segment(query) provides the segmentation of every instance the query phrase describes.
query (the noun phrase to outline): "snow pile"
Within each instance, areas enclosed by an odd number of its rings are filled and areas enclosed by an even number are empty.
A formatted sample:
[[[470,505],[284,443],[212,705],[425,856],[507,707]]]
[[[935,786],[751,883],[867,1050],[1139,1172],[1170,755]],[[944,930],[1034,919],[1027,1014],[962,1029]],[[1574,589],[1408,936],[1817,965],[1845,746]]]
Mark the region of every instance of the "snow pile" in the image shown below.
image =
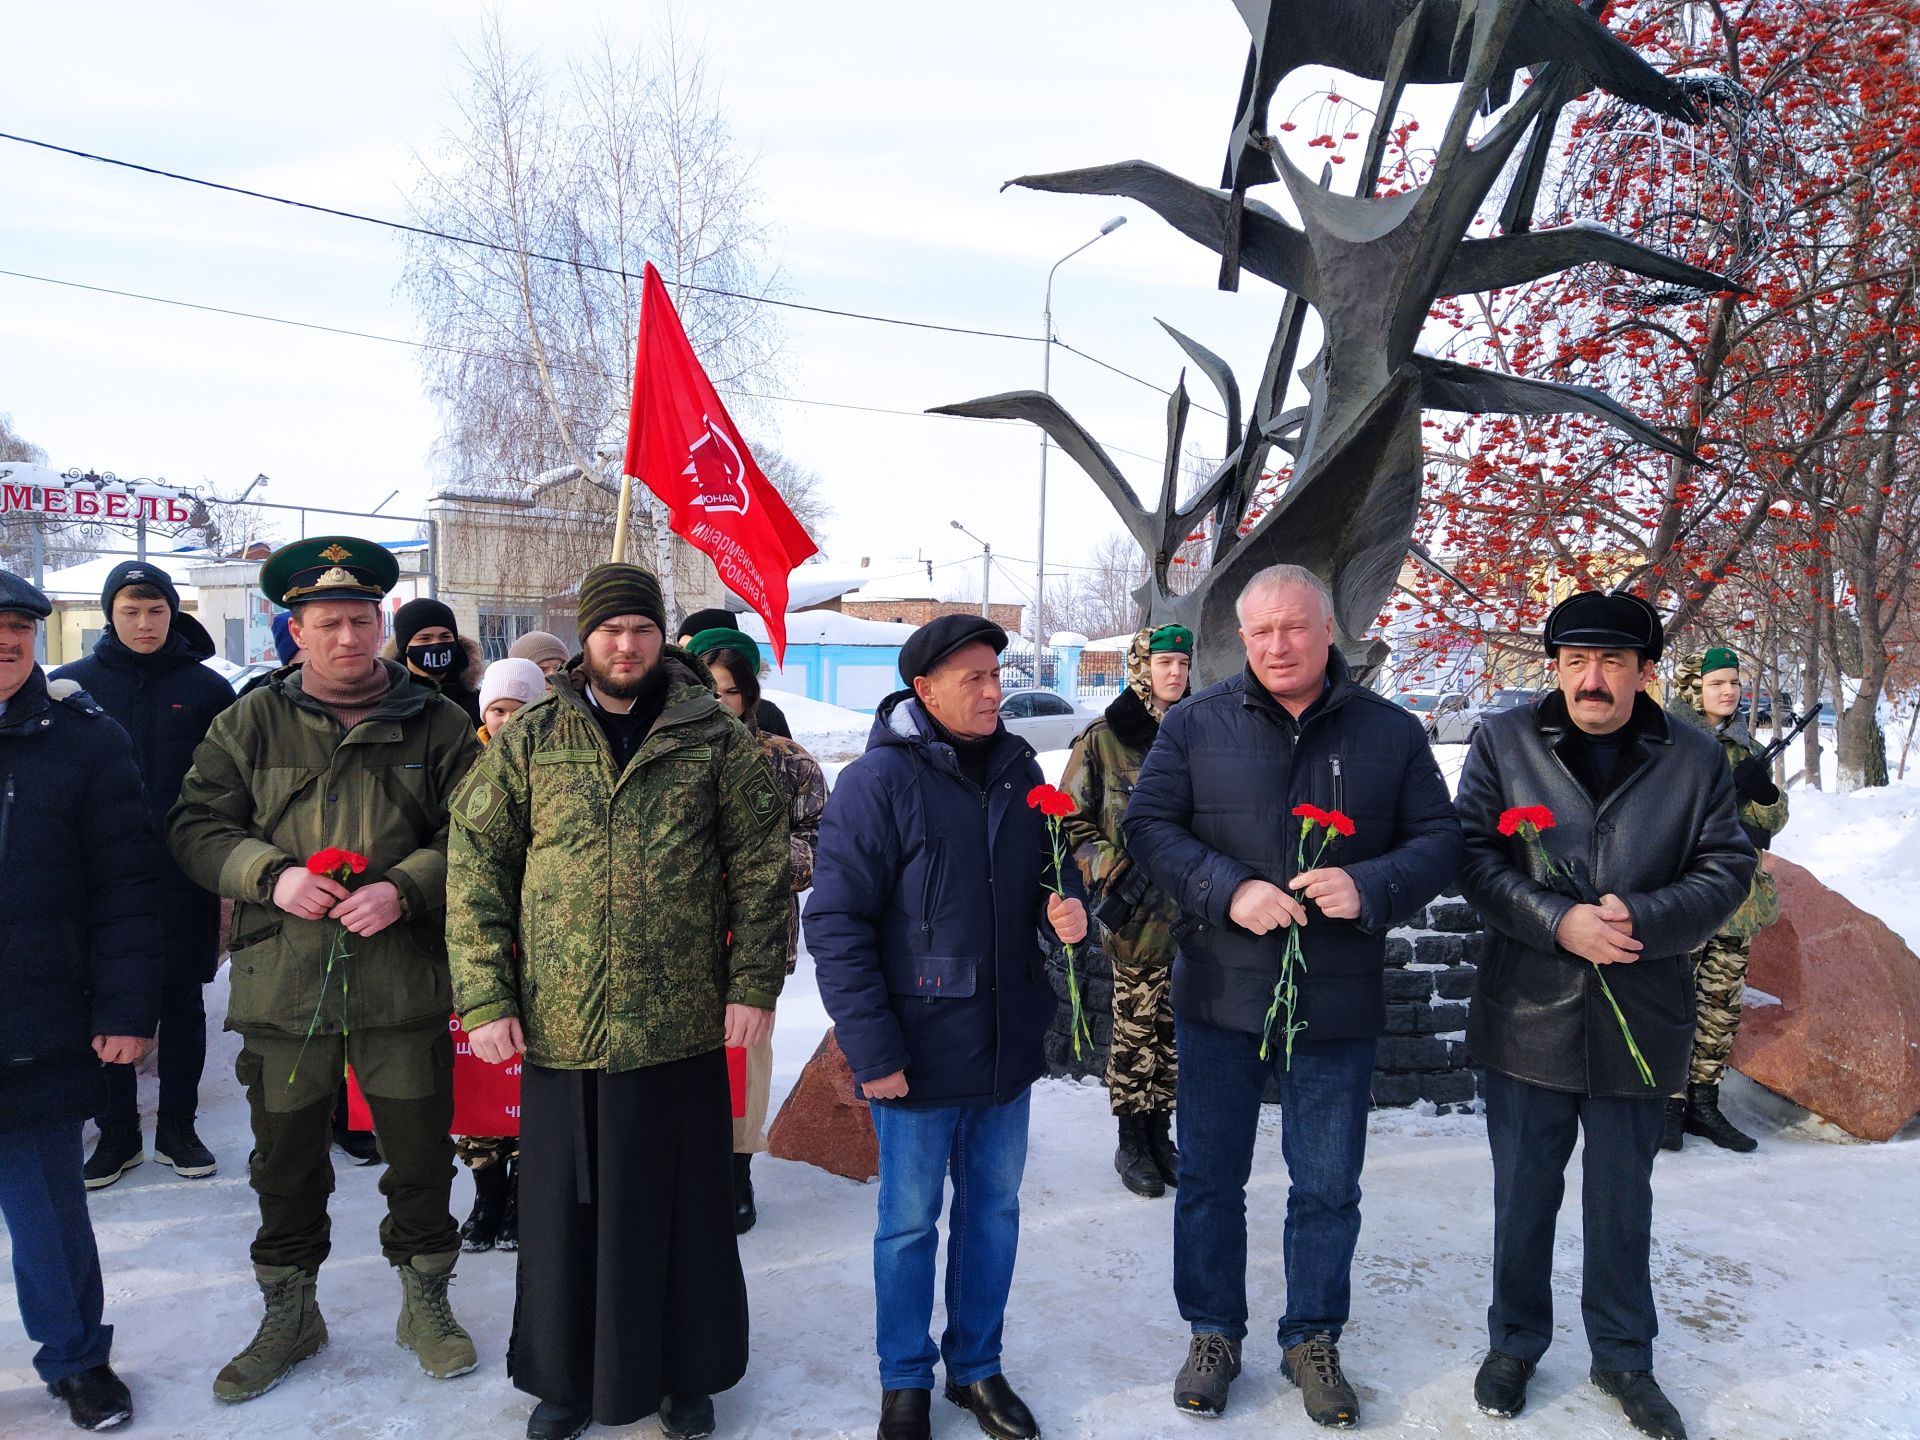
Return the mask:
[[[817,644],[839,644],[885,646],[901,646],[918,628],[909,624],[868,620],[829,610],[809,610],[785,615],[788,645]],[[741,631],[765,646],[770,642],[764,618],[750,612],[737,618]]]
[[[1841,794],[1798,787],[1789,790],[1789,824],[1774,842],[1774,852],[1808,869],[1829,886],[1888,925],[1913,949],[1920,953],[1920,889],[1913,881],[1920,872],[1920,782],[1912,778],[1882,787]]]
[[[818,701],[792,692],[771,688],[762,688],[763,697],[772,700],[784,714],[795,740],[820,762],[847,761],[864,752],[873,721],[871,715]]]

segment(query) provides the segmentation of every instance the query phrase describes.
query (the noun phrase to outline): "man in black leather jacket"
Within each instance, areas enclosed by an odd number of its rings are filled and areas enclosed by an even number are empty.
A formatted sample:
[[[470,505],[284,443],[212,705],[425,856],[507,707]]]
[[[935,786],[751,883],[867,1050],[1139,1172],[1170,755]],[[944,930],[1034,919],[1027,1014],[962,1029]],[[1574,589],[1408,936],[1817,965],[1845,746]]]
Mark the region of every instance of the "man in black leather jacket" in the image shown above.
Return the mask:
[[[1739,825],[1730,771],[1708,735],[1670,721],[1643,690],[1663,645],[1658,613],[1639,597],[1595,593],[1570,596],[1548,616],[1544,642],[1556,669],[1556,688],[1537,704],[1488,717],[1473,742],[1456,798],[1467,841],[1461,888],[1488,921],[1492,946],[1479,971],[1467,1029],[1470,1052],[1484,1069],[1488,1128],[1495,1174],[1493,1296],[1488,1314],[1491,1349],[1475,1381],[1475,1401],[1485,1413],[1510,1416],[1524,1406],[1526,1385],[1551,1339],[1553,1228],[1575,1139],[1584,1132],[1582,1312],[1592,1356],[1591,1379],[1645,1435],[1684,1440],[1685,1426],[1652,1377],[1652,1342],[1658,1328],[1650,1281],[1651,1173],[1662,1130],[1665,1098],[1685,1081],[1693,1028],[1693,986],[1687,955],[1724,923],[1746,894],[1756,858]],[[1552,820],[1532,836],[1501,817],[1516,807],[1544,807]]]

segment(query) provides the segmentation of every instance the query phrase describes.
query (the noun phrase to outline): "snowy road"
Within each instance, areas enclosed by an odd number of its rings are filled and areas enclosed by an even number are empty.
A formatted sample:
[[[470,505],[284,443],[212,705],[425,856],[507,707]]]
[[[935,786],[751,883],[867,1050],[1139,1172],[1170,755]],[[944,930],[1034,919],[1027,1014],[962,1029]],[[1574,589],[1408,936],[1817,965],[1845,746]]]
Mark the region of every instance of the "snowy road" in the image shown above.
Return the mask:
[[[1920,1436],[1920,1231],[1912,1223],[1920,1182],[1920,1142],[1844,1147],[1777,1133],[1762,1121],[1765,1148],[1750,1158],[1692,1148],[1659,1162],[1655,1277],[1663,1318],[1659,1370],[1696,1436],[1735,1440]],[[333,1344],[274,1393],[240,1408],[218,1407],[208,1391],[214,1372],[250,1335],[258,1310],[244,1255],[256,1214],[240,1168],[247,1149],[245,1108],[230,1078],[235,1037],[214,1035],[203,1134],[225,1163],[215,1179],[183,1182],[150,1162],[93,1199],[119,1367],[137,1397],[133,1435],[157,1437],[516,1437],[528,1407],[503,1374],[514,1260],[504,1253],[463,1257],[453,1297],[483,1356],[479,1372],[446,1383],[427,1380],[391,1339],[399,1288],[377,1251],[377,1169],[342,1169],[333,1206],[335,1249],[319,1283]],[[1500,1423],[1473,1412],[1468,1389],[1483,1346],[1491,1180],[1480,1119],[1387,1111],[1374,1118],[1352,1323],[1342,1350],[1362,1395],[1366,1431],[1383,1435],[1551,1440],[1629,1435],[1616,1409],[1584,1384],[1587,1358],[1575,1305],[1567,1304],[1524,1420]],[[1185,1434],[1168,1396],[1185,1340],[1170,1294],[1170,1203],[1135,1200],[1115,1183],[1103,1091],[1048,1081],[1036,1095],[1022,1253],[1006,1335],[1006,1366],[1055,1440]],[[756,1163],[762,1222],[742,1243],[755,1314],[754,1361],[744,1384],[718,1402],[723,1434],[764,1439],[871,1436],[878,1402],[870,1344],[872,1190],[766,1157]],[[1263,1138],[1252,1189],[1254,1337],[1228,1413],[1208,1438],[1314,1433],[1277,1366],[1270,1325],[1283,1296],[1278,1259],[1284,1187],[1275,1132]],[[0,1437],[73,1434],[33,1375],[8,1284],[0,1284]],[[826,1024],[804,962],[781,1009],[774,1097],[783,1096]],[[1573,1180],[1557,1260],[1561,1294],[1572,1296],[1580,1265]],[[938,1404],[936,1436],[978,1435],[965,1415]],[[464,1174],[456,1187],[456,1213],[464,1215],[470,1193]],[[651,1419],[619,1434],[658,1435]]]

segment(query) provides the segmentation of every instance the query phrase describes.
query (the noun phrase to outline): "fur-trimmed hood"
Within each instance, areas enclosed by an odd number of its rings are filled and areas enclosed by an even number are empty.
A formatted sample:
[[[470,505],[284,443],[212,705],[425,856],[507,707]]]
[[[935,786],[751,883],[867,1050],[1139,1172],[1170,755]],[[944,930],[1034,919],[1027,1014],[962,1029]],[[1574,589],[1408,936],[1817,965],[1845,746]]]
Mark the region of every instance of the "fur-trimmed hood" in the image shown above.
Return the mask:
[[[458,635],[456,641],[465,657],[465,664],[449,682],[477,697],[486,666],[482,650],[477,640],[465,635]],[[398,646],[397,637],[389,635],[379,653],[382,658],[395,661],[412,672]]]

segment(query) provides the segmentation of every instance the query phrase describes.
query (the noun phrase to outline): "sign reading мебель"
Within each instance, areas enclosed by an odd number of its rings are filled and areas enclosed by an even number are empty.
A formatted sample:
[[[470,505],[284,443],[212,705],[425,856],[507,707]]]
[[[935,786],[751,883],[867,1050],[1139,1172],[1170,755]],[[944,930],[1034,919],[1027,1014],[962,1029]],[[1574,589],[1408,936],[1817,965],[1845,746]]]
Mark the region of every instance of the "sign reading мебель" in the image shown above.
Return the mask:
[[[26,514],[61,520],[84,520],[105,523],[146,521],[168,525],[186,525],[193,518],[190,499],[177,490],[150,488],[138,482],[122,482],[109,475],[60,474],[38,465],[0,463],[0,514]]]

